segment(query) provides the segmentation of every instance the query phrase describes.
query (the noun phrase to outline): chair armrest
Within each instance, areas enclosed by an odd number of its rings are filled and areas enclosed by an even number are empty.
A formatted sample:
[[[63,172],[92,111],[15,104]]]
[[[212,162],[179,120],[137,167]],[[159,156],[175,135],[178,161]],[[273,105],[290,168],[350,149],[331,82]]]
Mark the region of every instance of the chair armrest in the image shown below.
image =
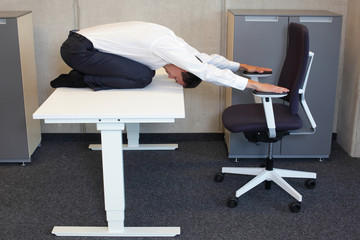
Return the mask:
[[[255,90],[253,90],[253,95],[254,95],[261,98],[281,98],[287,96],[287,93],[278,93],[266,92],[262,92]]]
[[[279,98],[284,97],[288,94],[286,93],[276,93],[260,92],[256,90],[253,90],[253,94],[256,96],[261,98],[264,109],[267,126],[268,130],[268,134],[269,138],[275,138],[276,136],[276,131],[275,120],[274,115],[272,102],[272,98]]]
[[[267,71],[262,73],[254,72],[250,72],[244,71],[242,74],[251,79],[257,79],[263,77],[268,77],[272,75],[272,71]]]
[[[272,71],[265,72],[261,73],[254,72],[252,73],[245,71],[243,71],[241,75],[250,79],[254,81],[259,82],[259,78],[261,78],[268,77],[272,75]],[[259,98],[255,96],[254,95],[254,99],[256,103],[260,103],[261,102]]]

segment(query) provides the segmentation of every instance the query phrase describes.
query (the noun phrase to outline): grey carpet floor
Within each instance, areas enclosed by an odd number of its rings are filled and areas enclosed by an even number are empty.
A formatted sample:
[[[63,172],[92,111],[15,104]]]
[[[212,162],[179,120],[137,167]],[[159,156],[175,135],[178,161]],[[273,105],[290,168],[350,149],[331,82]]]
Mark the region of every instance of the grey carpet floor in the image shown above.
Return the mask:
[[[280,159],[275,161],[275,167],[317,172],[318,176],[316,189],[306,189],[303,179],[288,179],[289,183],[303,195],[302,209],[300,213],[291,213],[287,205],[295,200],[273,183],[272,190],[265,190],[262,184],[240,198],[238,207],[231,209],[226,206],[227,197],[234,196],[236,189],[252,178],[245,176],[227,175],[222,183],[214,182],[214,175],[224,166],[258,166],[264,160],[256,159],[244,159],[237,163],[228,160],[226,147],[222,139],[206,138],[199,140],[177,139],[180,148],[175,151],[124,151],[124,160],[126,192],[126,226],[181,226],[181,235],[174,238],[145,238],[149,239],[208,240],[227,239],[327,239],[359,239],[360,233],[360,190],[360,159],[350,157],[334,142],[331,156],[323,162],[312,159]],[[5,240],[82,239],[86,240],[111,239],[142,239],[144,238],[58,237],[51,234],[52,226],[106,226],[102,181],[101,152],[89,150],[88,145],[98,138],[74,137],[51,137],[43,137],[42,146],[36,150],[32,157],[32,163],[25,167],[14,164],[4,163],[0,165],[0,239]]]

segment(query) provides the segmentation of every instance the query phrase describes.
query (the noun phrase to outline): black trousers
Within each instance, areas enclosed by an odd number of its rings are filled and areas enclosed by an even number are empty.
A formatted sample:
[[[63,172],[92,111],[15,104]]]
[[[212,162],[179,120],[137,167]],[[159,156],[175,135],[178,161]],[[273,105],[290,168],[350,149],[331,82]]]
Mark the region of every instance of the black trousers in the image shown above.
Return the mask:
[[[92,43],[88,39],[81,35],[71,31],[67,40],[62,45],[60,51],[62,57],[66,64],[75,70],[83,74],[84,74],[84,80],[93,90],[112,89],[142,88],[150,84],[155,73],[155,71],[144,65],[135,61],[117,55],[101,52],[94,48]]]

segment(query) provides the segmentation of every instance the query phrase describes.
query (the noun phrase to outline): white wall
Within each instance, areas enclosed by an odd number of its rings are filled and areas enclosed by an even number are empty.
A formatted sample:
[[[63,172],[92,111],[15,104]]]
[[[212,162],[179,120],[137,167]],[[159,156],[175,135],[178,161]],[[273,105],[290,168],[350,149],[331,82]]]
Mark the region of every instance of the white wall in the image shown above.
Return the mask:
[[[196,48],[207,53],[225,53],[225,30],[226,22],[225,15],[226,9],[232,8],[255,9],[304,9],[327,10],[344,15],[344,21],[346,20],[347,6],[347,0],[305,0],[301,1],[293,0],[255,0],[251,1],[237,0],[114,0],[1,0],[0,5],[1,11],[16,10],[33,10],[33,15],[37,69],[39,96],[40,104],[52,93],[53,89],[49,86],[49,82],[60,74],[66,72],[70,69],[63,63],[59,54],[60,45],[66,38],[69,30],[99,24],[118,21],[139,20],[155,22],[166,26],[170,28]],[[223,130],[220,118],[224,103],[224,89],[207,83],[202,83],[197,89],[185,89],[186,119],[178,120],[173,124],[150,124],[142,126],[142,132],[222,132]],[[47,133],[54,132],[94,132],[96,128],[92,125],[78,125],[42,124],[42,131]],[[340,70],[338,74],[342,74],[343,50],[342,44],[340,56]],[[344,24],[343,33],[346,29]]]

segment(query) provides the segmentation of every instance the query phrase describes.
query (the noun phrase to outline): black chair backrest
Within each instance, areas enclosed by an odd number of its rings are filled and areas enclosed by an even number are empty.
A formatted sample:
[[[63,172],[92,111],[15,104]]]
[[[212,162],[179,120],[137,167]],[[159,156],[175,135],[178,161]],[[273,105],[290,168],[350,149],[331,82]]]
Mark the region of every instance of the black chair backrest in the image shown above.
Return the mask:
[[[289,103],[289,107],[292,114],[297,114],[299,107],[299,90],[302,86],[306,76],[306,72],[308,63],[309,51],[309,35],[307,27],[301,24],[291,22],[288,27],[288,44],[287,49],[286,56],[281,72],[278,84],[280,86],[288,88],[290,91],[288,95],[283,99]]]

